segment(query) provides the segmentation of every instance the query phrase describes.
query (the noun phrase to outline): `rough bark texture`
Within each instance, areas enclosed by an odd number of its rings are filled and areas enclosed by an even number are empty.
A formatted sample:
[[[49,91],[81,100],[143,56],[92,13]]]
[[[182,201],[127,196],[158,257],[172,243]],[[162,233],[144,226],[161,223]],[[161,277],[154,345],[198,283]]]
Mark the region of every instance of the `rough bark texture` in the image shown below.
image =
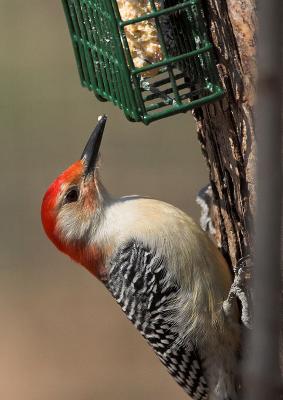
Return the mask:
[[[202,146],[203,153],[208,164],[213,194],[212,219],[216,231],[215,236],[218,245],[231,266],[235,267],[240,259],[250,254],[251,240],[248,229],[252,224],[252,219],[254,212],[255,192],[254,169],[255,154],[254,141],[254,122],[253,113],[255,86],[255,0],[205,0],[204,4],[212,39],[216,49],[216,57],[220,76],[227,94],[219,101],[195,110],[194,115],[197,121],[198,136]]]

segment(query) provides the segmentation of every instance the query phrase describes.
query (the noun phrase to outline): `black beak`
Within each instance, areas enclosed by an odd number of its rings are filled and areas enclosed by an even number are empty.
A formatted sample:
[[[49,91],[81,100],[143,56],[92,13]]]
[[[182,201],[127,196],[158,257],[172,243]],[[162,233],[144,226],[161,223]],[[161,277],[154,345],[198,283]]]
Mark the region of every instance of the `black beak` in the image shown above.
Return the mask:
[[[85,147],[81,157],[81,160],[83,160],[85,164],[85,176],[86,176],[95,170],[96,163],[98,158],[99,150],[107,118],[107,116],[106,115],[102,115],[91,135]]]

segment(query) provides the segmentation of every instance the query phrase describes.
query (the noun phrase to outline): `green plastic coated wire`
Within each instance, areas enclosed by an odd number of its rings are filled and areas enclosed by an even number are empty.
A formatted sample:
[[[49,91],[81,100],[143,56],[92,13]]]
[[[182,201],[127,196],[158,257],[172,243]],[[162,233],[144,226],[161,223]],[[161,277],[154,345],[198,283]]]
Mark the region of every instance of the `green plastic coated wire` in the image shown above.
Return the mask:
[[[62,0],[63,5],[72,41],[81,83],[85,87],[94,92],[97,98],[102,101],[110,101],[121,108],[130,121],[141,121],[146,124],[214,101],[223,95],[224,91],[220,84],[213,53],[213,47],[208,38],[206,21],[200,0],[176,1],[175,5],[165,8],[155,6],[157,1],[149,0],[151,12],[129,20],[122,20],[116,0]],[[125,30],[125,27],[147,20],[154,20],[163,56],[161,61],[149,63],[139,68],[134,65]],[[162,19],[170,20],[175,49],[173,53],[168,47],[166,34],[163,30]],[[145,77],[145,73],[154,69],[160,72]]]

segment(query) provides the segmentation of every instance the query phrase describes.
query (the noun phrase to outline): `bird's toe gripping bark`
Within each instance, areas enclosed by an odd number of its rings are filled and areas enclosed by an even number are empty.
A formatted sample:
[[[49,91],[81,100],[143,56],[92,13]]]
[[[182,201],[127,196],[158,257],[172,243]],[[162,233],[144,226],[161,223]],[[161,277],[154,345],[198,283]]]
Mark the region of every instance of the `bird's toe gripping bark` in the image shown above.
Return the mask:
[[[252,293],[250,287],[251,272],[252,262],[251,256],[247,256],[242,258],[238,261],[237,265],[234,269],[234,280],[229,293],[228,298],[224,301],[223,306],[224,311],[227,316],[230,316],[232,306],[237,299],[240,301],[242,309],[241,314],[241,319],[243,324],[246,328],[251,329],[253,317],[252,312]]]
[[[210,211],[212,203],[212,189],[210,184],[208,184],[199,191],[197,195],[196,200],[197,204],[200,206],[201,210],[200,225],[202,229],[212,235],[215,234],[215,229],[213,225],[210,213]]]

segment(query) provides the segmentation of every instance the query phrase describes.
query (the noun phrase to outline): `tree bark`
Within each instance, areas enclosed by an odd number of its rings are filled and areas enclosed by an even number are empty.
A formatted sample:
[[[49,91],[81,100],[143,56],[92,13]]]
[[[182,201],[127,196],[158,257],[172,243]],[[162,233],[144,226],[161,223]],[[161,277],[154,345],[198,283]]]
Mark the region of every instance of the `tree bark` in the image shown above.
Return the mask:
[[[282,390],[279,365],[280,307],[280,242],[281,188],[281,147],[282,121],[280,117],[282,102],[281,84],[282,60],[280,53],[282,41],[282,16],[283,8],[279,0],[271,2],[259,1],[259,58],[257,95],[258,99],[256,118],[258,149],[257,176],[257,192],[258,198],[254,245],[252,236],[255,214],[255,130],[254,113],[256,62],[256,52],[255,35],[256,27],[255,0],[204,0],[211,37],[216,49],[216,58],[219,74],[226,92],[225,96],[216,103],[207,105],[195,110],[194,115],[197,122],[198,135],[209,169],[212,192],[212,203],[210,212],[217,244],[223,253],[231,268],[239,266],[241,258],[254,255],[255,246],[254,299],[254,328],[246,341],[245,367],[242,374],[246,399],[278,398]],[[250,285],[237,274],[230,293],[235,297],[237,283],[240,288],[237,293],[242,303],[242,321],[250,323],[250,305],[247,300]],[[248,318],[243,318],[243,311],[246,306]]]
[[[216,49],[216,57],[220,78],[226,91],[224,97],[215,103],[204,106],[194,111],[194,116],[197,122],[198,135],[209,169],[213,198],[211,213],[212,220],[215,230],[215,238],[226,259],[231,267],[235,267],[240,259],[251,254],[251,238],[249,230],[253,223],[255,200],[255,183],[254,172],[255,156],[254,133],[254,117],[253,113],[255,88],[255,0],[205,0],[204,4],[212,39]]]

